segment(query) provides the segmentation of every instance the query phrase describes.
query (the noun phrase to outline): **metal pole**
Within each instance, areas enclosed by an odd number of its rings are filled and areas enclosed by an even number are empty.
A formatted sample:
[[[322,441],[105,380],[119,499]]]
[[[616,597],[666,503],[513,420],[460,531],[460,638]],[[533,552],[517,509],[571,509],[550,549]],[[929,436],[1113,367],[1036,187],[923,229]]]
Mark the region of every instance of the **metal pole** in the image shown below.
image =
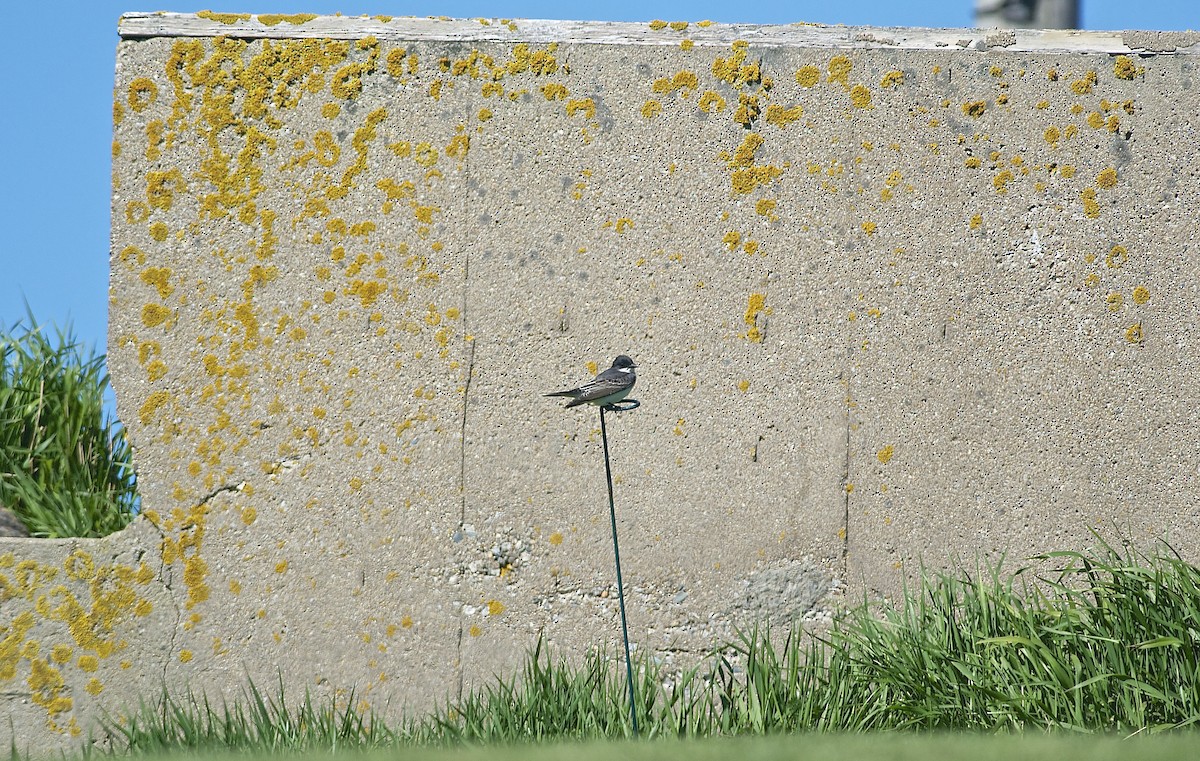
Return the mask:
[[[605,418],[606,406],[600,406],[600,412],[602,435],[609,500],[611,526],[621,620],[622,634],[625,656],[630,712],[633,736],[637,738],[639,733],[636,710],[636,696],[632,671],[630,649],[620,560],[611,468]]]

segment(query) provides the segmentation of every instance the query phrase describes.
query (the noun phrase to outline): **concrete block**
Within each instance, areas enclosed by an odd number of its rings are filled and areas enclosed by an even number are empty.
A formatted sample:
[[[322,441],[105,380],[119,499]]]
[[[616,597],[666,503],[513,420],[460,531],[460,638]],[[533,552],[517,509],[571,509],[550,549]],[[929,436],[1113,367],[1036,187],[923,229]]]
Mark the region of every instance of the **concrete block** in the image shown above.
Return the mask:
[[[131,14],[122,19],[115,97],[110,373],[135,450],[145,513],[129,530],[92,544],[0,540],[5,589],[0,677],[23,742],[65,748],[104,711],[171,688],[237,699],[247,680],[325,699],[351,694],[388,716],[421,711],[514,668],[539,634],[571,655],[619,641],[599,413],[541,396],[584,380],[624,352],[638,361],[637,410],[608,418],[631,636],[638,647],[683,662],[756,620],[821,620],[844,593],[890,596],[924,563],[1082,546],[1088,528],[1113,524],[1138,539],[1173,538],[1187,556],[1197,527],[1188,487],[1196,478],[1193,314],[1197,303],[1194,130],[1196,38],[1187,35],[262,16]],[[104,598],[72,553],[86,545],[93,566],[134,580],[107,617],[105,657],[78,626]]]

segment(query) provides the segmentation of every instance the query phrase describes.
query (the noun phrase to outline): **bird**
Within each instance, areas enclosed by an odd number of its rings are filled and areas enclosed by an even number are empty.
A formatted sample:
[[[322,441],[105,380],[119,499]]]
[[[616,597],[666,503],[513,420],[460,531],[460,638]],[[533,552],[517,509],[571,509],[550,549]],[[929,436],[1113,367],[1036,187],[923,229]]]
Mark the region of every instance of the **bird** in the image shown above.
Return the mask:
[[[635,363],[629,356],[620,355],[615,358],[611,367],[600,373],[592,380],[572,389],[545,394],[548,397],[572,397],[572,401],[566,404],[565,409],[587,403],[606,407],[622,400],[630,393],[636,382]]]

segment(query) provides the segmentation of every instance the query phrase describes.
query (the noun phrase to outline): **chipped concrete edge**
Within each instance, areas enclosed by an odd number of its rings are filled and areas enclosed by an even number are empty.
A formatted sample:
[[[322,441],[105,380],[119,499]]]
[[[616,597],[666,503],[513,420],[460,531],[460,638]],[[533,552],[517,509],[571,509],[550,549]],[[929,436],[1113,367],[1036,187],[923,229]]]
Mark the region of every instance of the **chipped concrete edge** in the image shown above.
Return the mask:
[[[125,13],[119,20],[119,35],[126,40],[156,37],[320,38],[356,39],[372,35],[381,39],[540,43],[556,41],[620,45],[676,45],[685,38],[700,46],[727,46],[731,40],[742,39],[759,46],[792,45],[826,48],[921,50],[954,49],[1000,49],[1010,52],[1152,53],[1200,54],[1200,32],[893,28],[833,26],[804,23],[781,25],[751,25],[747,24],[592,22],[558,20],[458,19],[417,17],[277,16],[242,14],[191,14],[160,12]]]

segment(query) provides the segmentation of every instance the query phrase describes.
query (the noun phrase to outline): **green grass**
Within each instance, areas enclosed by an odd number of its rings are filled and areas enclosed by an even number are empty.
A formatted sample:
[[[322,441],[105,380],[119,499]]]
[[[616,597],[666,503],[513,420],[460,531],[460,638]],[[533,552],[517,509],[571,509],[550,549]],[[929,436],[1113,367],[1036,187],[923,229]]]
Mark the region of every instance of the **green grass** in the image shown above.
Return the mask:
[[[344,761],[556,761],[567,759],[574,761],[722,761],[954,761],[1156,761],[1190,761],[1200,756],[1200,738],[1190,733],[1128,739],[1107,735],[1018,734],[984,735],[969,733],[904,733],[880,732],[852,734],[804,734],[677,740],[669,739],[647,742],[617,741],[518,743],[440,747],[398,747],[361,752],[343,749],[315,751],[293,757],[300,759],[340,759]],[[212,752],[156,756],[163,759],[222,761],[237,761],[246,755]]]
[[[84,351],[67,328],[50,338],[29,313],[28,321],[0,331],[0,504],[12,510],[35,537],[91,537],[107,535],[129,524],[137,508],[136,484],[130,450],[120,424],[104,415],[104,394],[108,384],[103,357]]]
[[[980,736],[996,738],[995,745],[1066,742],[1065,736],[1083,737],[1072,748],[1114,737],[1178,736],[1180,744],[1197,743],[1193,728],[1200,713],[1200,571],[1164,548],[1152,554],[1101,543],[1095,551],[1050,553],[1009,575],[996,568],[928,574],[893,608],[862,603],[840,615],[831,631],[818,638],[791,635],[774,647],[766,630],[752,629],[687,671],[669,673],[653,658],[634,658],[642,739],[671,740],[742,736],[800,735],[806,748],[827,745],[826,735],[849,738],[838,742],[914,743],[975,743]],[[416,748],[628,739],[632,736],[623,667],[604,649],[570,661],[538,643],[514,678],[499,678],[429,714],[389,725],[371,713],[357,711],[354,697],[325,704],[306,696],[290,701],[280,688],[270,697],[251,685],[239,701],[218,706],[194,695],[160,697],[107,724],[117,755],[168,755],[177,751],[212,752],[412,751]]]

